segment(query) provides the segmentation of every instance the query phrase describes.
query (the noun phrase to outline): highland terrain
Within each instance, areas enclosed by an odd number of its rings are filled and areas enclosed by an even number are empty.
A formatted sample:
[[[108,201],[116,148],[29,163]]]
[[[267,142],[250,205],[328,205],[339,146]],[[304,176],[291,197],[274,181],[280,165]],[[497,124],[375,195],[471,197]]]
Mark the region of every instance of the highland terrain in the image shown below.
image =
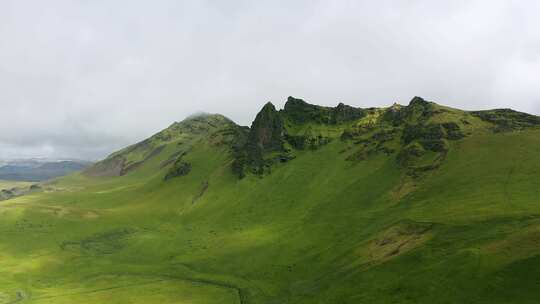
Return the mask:
[[[152,137],[114,153],[83,171],[40,184],[35,191],[0,202],[0,303],[242,303],[537,303],[540,296],[540,117],[507,109],[474,111],[456,110],[415,96],[408,105],[395,104],[386,108],[357,108],[341,104],[333,108],[314,105],[290,96],[282,110],[267,102],[249,127],[242,127],[222,115],[202,115],[177,122]]]

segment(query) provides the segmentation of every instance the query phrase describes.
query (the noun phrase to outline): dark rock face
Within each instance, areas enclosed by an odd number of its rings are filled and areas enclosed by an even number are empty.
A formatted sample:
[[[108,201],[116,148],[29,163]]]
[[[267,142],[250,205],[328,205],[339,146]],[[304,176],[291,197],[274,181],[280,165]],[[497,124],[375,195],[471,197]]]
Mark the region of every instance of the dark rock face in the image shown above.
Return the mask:
[[[324,132],[327,125],[332,130],[345,127],[341,136],[341,140],[349,140],[356,145],[361,145],[361,149],[346,158],[355,161],[366,159],[372,155],[381,154],[390,155],[403,150],[400,163],[411,163],[410,159],[422,157],[424,151],[431,151],[441,154],[441,160],[449,149],[449,140],[457,140],[464,137],[460,125],[454,122],[438,123],[429,123],[430,117],[445,111],[434,104],[419,97],[414,97],[407,107],[395,104],[384,112],[381,120],[376,122],[370,121],[364,124],[348,124],[371,114],[376,118],[381,110],[356,108],[340,103],[335,108],[312,105],[301,99],[289,97],[283,110],[277,111],[271,103],[267,103],[258,114],[247,134],[242,136],[236,136],[232,148],[233,154],[232,171],[242,179],[247,171],[260,175],[271,171],[273,165],[280,162],[287,162],[295,158],[292,151],[301,150],[315,150],[329,143],[333,138]]]
[[[308,103],[301,99],[297,99],[293,97],[288,97],[287,101],[284,107],[283,114],[292,122],[296,124],[303,124],[308,122],[312,122],[320,124],[327,124],[331,123],[332,119],[332,108],[325,107],[313,105]]]
[[[427,120],[430,116],[434,114],[433,104],[429,102],[420,97],[414,97],[410,102],[408,106],[402,107],[398,105],[394,105],[386,110],[384,117],[385,120],[390,122],[394,125],[399,125],[405,123],[413,124],[421,122]]]
[[[425,150],[421,145],[417,143],[413,143],[413,144],[407,146],[401,150],[397,157],[397,160],[399,164],[405,167],[410,166],[416,157],[417,158],[421,157],[425,154]]]
[[[465,137],[460,128],[456,123],[450,122],[451,123],[435,124],[424,124],[406,125],[403,131],[402,138],[402,142],[406,145],[414,141],[418,141],[425,149],[437,152],[443,152],[447,150],[447,144],[445,140],[457,140]]]
[[[246,147],[247,151],[246,155],[247,165],[251,167],[255,173],[263,173],[264,169],[264,154],[268,152],[280,152],[284,151],[283,143],[284,144],[283,138],[285,129],[283,121],[279,113],[271,103],[267,103],[257,115],[251,127],[247,140]]]
[[[284,152],[284,139],[285,131],[283,119],[272,103],[268,102],[257,115],[250,128],[239,127],[235,131],[231,146],[233,161],[231,167],[234,174],[241,178],[245,176],[246,169],[256,174],[260,174],[264,173],[267,162],[264,157],[265,153],[272,152]]]
[[[447,138],[451,140],[457,140],[462,138],[465,137],[465,136],[461,130],[460,126],[457,123],[453,122],[442,123],[442,127],[445,129]]]
[[[311,150],[315,150],[324,145],[328,144],[331,140],[330,138],[319,135],[315,136],[299,135],[290,135],[286,134],[285,137],[286,141],[294,148],[300,150],[310,149]]]
[[[341,136],[342,140],[351,142],[356,145],[360,145],[360,149],[349,155],[346,159],[352,161],[361,161],[378,154],[391,155],[397,151],[396,160],[409,177],[417,178],[423,176],[428,172],[437,169],[444,161],[451,146],[449,142],[466,137],[459,123],[452,121],[437,123],[430,120],[433,116],[449,111],[419,97],[414,97],[407,107],[395,104],[385,110],[382,115],[381,120],[373,125],[351,128],[344,131]]]
[[[334,124],[338,124],[355,120],[359,119],[365,116],[365,111],[362,109],[356,108],[346,105],[342,103],[339,103],[337,107],[333,109],[333,117],[332,121]]]
[[[252,125],[248,139],[248,145],[256,147],[262,151],[279,151],[283,149],[283,143],[284,125],[281,117],[272,103],[267,103],[257,115]]]
[[[247,143],[250,130],[248,127],[237,127],[231,144],[231,148],[233,160],[231,167],[234,174],[240,178],[246,177],[244,171],[247,161]]]
[[[400,105],[396,103],[395,102],[392,106],[387,109],[386,110],[383,115],[383,120],[392,123],[393,125],[397,125],[401,122],[401,118],[403,106]]]
[[[164,180],[168,180],[175,177],[188,175],[187,174],[191,171],[192,167],[191,164],[182,160],[183,159],[178,159],[174,164],[173,166],[164,177]]]
[[[319,106],[310,104],[301,99],[297,99],[293,97],[288,97],[287,101],[284,108],[283,113],[291,122],[298,124],[302,124],[310,122],[321,124],[338,124],[359,119],[365,115],[365,111],[362,109],[353,107],[340,103],[335,108]]]
[[[420,97],[414,97],[406,108],[404,108],[404,118],[410,120],[424,120],[430,117],[433,113],[433,107],[431,103],[427,101]]]
[[[410,101],[409,106],[412,107],[426,107],[430,105],[430,103],[421,97],[417,96],[416,96]]]
[[[244,132],[239,132],[233,141],[232,150],[233,157],[232,168],[233,173],[241,178],[245,176],[246,169],[255,174],[262,174],[271,170],[272,164],[291,161],[294,157],[290,150],[285,148],[287,144],[294,149],[302,150],[307,149],[316,149],[330,142],[331,138],[315,133],[290,134],[287,130],[307,123],[332,125],[344,123],[358,119],[366,115],[365,110],[345,105],[341,103],[335,108],[312,105],[303,100],[289,96],[283,110],[277,111],[273,104],[267,103],[256,116],[246,136]]]
[[[491,123],[495,125],[493,129],[494,132],[506,132],[540,126],[540,117],[533,115],[516,111],[509,109],[497,109],[495,110],[481,111],[477,111],[471,112],[471,114],[478,117],[483,120]]]

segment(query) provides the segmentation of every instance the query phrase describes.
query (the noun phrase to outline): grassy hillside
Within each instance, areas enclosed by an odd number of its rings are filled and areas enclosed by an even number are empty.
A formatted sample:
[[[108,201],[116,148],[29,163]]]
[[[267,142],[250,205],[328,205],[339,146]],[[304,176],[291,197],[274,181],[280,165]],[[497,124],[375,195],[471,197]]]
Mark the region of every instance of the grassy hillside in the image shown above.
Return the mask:
[[[26,187],[31,185],[33,183],[29,182],[20,181],[2,180],[0,180],[0,189],[10,189],[16,187]]]
[[[53,186],[58,191],[44,191],[0,202],[0,303],[419,303],[537,303],[540,296],[540,125],[538,117],[510,111],[463,112],[415,98],[408,107],[396,105],[383,109],[357,109],[343,105],[333,108],[314,106],[292,98],[282,111],[267,104],[250,129],[244,128],[219,115],[196,117],[177,123],[147,140],[118,152],[84,172],[59,179]]]

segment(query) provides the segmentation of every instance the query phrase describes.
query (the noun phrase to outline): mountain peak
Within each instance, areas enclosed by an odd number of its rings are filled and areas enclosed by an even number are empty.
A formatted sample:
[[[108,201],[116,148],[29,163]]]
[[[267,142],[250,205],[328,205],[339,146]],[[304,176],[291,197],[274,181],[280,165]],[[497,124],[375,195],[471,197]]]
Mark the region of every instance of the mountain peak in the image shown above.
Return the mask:
[[[287,112],[292,112],[300,110],[309,110],[310,108],[317,107],[317,106],[310,104],[306,102],[302,99],[295,98],[291,96],[289,96],[284,106],[284,111]]]
[[[289,96],[286,101],[285,106],[287,106],[287,104],[292,105],[296,104],[297,105],[307,105],[309,104],[302,99],[296,98],[292,96]]]
[[[320,124],[338,124],[360,118],[365,114],[363,109],[350,106],[340,102],[336,107],[329,107],[310,104],[303,100],[289,96],[288,98],[283,111],[285,115],[289,117],[293,122],[301,124],[311,121]]]
[[[191,133],[195,133],[206,132],[212,129],[228,125],[236,125],[233,121],[226,117],[220,114],[198,113],[197,114],[193,114],[187,117],[182,121],[173,123],[172,125],[158,134],[169,131]]]
[[[269,112],[267,111],[273,112],[277,111],[273,103],[269,101],[270,102],[268,102],[262,107],[261,112]]]
[[[192,121],[198,121],[202,122],[204,121],[208,122],[215,121],[221,121],[232,122],[230,119],[223,115],[219,114],[215,114],[203,112],[197,112],[199,113],[195,113],[188,116],[183,120],[179,123],[188,123]]]
[[[409,106],[420,105],[428,105],[430,102],[427,101],[421,97],[417,96],[413,97],[409,104]]]

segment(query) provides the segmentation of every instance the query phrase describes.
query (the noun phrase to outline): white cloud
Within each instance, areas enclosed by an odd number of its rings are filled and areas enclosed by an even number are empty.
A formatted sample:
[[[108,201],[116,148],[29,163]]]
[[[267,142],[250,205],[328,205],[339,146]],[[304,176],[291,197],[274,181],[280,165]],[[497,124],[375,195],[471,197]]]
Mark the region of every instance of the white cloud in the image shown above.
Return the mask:
[[[333,105],[342,102],[364,107],[387,105],[395,101],[406,103],[412,96],[419,95],[451,106],[468,109],[507,107],[540,114],[540,42],[540,21],[536,15],[540,8],[537,1],[376,1],[237,1],[217,2],[187,1],[66,1],[3,0],[0,4],[0,148],[0,154],[52,154],[64,157],[101,157],[113,150],[144,138],[193,112],[201,111],[222,113],[243,124],[249,124],[261,105],[270,100],[280,106],[290,94],[315,103]]]

